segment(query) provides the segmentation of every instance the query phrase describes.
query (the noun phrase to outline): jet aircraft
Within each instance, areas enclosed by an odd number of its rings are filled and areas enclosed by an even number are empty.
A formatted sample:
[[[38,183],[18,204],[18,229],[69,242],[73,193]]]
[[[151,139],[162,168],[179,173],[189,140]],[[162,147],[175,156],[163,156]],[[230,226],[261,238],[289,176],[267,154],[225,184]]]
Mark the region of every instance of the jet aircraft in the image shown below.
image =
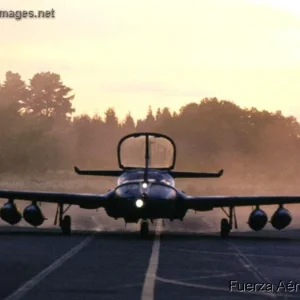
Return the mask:
[[[76,205],[83,209],[93,209],[104,208],[108,216],[116,219],[123,218],[126,223],[140,223],[140,235],[146,237],[149,231],[149,222],[156,219],[183,220],[188,210],[203,211],[209,211],[215,208],[221,208],[227,217],[221,220],[220,233],[222,237],[227,237],[233,227],[237,228],[237,221],[234,207],[241,206],[252,206],[253,208],[248,220],[249,227],[255,231],[262,230],[268,222],[268,216],[259,206],[264,205],[272,205],[277,204],[278,208],[274,213],[270,221],[275,229],[280,230],[288,226],[293,218],[283,204],[300,203],[300,196],[204,196],[190,196],[175,187],[174,178],[218,178],[222,176],[223,169],[216,173],[209,173],[178,171],[174,171],[176,156],[176,147],[174,141],[166,135],[152,132],[140,132],[127,135],[120,140],[117,149],[119,170],[84,170],[74,167],[76,173],[80,175],[105,176],[118,177],[117,186],[104,194],[63,193],[55,192],[29,191],[0,190],[0,198],[9,199],[0,210],[0,217],[9,224],[15,225],[23,218],[31,225],[37,227],[43,224],[45,218],[39,205],[42,202],[57,203],[57,208],[54,225],[58,222],[63,234],[67,235],[71,234],[71,217],[65,214],[71,205]],[[32,201],[21,214],[16,207],[15,200],[26,200]]]

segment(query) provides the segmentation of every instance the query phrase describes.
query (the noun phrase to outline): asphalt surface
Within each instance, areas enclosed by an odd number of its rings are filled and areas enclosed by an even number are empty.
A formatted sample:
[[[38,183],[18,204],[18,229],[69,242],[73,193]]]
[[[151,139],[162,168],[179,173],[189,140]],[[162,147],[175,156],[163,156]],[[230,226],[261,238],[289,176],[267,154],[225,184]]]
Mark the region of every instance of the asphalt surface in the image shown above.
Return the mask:
[[[197,223],[203,230],[198,234],[187,228],[195,228],[194,220],[188,220],[184,223],[166,223],[162,229],[155,227],[149,238],[142,240],[137,232],[131,229],[119,231],[74,231],[71,237],[62,236],[59,230],[43,228],[39,230],[15,227],[1,227],[0,232],[0,299],[9,300],[24,299],[31,300],[66,299],[70,300],[87,299],[155,299],[160,300],[181,299],[300,299],[300,231],[294,230],[278,231],[267,231],[258,233],[246,232],[233,233],[229,239],[221,239],[201,217]]]

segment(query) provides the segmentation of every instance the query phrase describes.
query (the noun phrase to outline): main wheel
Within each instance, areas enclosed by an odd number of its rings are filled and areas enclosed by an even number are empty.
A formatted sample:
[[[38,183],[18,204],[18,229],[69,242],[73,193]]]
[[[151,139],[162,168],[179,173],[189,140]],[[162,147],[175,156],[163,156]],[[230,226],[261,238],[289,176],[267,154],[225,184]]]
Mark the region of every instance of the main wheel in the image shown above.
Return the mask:
[[[71,233],[71,217],[68,215],[66,215],[63,219],[61,223],[61,228],[63,235],[70,235]]]
[[[142,221],[141,224],[140,231],[141,237],[147,237],[149,232],[149,225],[147,221]]]
[[[228,220],[224,218],[221,221],[221,229],[220,233],[221,237],[228,237],[231,229],[231,227]]]

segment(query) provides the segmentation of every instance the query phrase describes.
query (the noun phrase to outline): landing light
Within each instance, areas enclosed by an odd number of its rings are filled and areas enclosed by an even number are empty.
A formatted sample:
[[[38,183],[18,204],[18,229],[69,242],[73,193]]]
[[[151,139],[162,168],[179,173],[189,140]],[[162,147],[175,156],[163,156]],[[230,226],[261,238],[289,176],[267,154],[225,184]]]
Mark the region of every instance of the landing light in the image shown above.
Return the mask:
[[[148,185],[147,184],[145,181],[143,184],[142,182],[142,188],[145,189],[146,189]]]
[[[137,199],[135,203],[138,208],[142,207],[144,204],[144,202],[140,199],[138,199],[138,201]]]

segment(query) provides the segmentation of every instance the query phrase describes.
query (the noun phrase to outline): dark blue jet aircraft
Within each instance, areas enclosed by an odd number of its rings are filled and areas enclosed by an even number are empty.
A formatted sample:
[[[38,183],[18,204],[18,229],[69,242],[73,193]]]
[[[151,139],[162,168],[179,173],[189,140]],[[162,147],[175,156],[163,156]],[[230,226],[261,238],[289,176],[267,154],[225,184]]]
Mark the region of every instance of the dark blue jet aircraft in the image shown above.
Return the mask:
[[[216,173],[206,173],[173,171],[176,158],[176,147],[174,141],[166,135],[155,133],[145,132],[131,134],[122,138],[118,145],[118,161],[120,170],[80,170],[75,166],[75,172],[80,175],[111,176],[119,177],[117,187],[105,194],[78,194],[32,191],[0,190],[0,198],[5,198],[9,200],[0,210],[0,218],[12,225],[17,224],[23,217],[16,207],[14,200],[29,200],[33,202],[24,209],[23,216],[28,223],[36,227],[41,225],[46,219],[37,203],[46,202],[57,203],[57,210],[54,225],[59,221],[63,234],[71,234],[71,217],[65,214],[71,205],[77,205],[84,209],[97,209],[103,207],[108,216],[116,219],[123,218],[126,223],[136,223],[141,220],[140,232],[142,236],[147,236],[149,229],[149,221],[156,219],[182,220],[189,209],[197,211],[209,211],[220,207],[228,217],[221,220],[221,237],[228,236],[234,224],[237,229],[235,206],[255,206],[249,217],[248,223],[251,229],[257,231],[263,229],[268,221],[266,213],[258,207],[262,205],[278,204],[278,208],[270,220],[273,227],[279,230],[288,226],[292,220],[291,213],[282,206],[288,203],[300,203],[300,196],[188,196],[183,192],[175,188],[174,178],[219,178],[223,173],[223,169]],[[69,205],[65,210],[64,205]],[[228,212],[224,210],[228,207]]]

